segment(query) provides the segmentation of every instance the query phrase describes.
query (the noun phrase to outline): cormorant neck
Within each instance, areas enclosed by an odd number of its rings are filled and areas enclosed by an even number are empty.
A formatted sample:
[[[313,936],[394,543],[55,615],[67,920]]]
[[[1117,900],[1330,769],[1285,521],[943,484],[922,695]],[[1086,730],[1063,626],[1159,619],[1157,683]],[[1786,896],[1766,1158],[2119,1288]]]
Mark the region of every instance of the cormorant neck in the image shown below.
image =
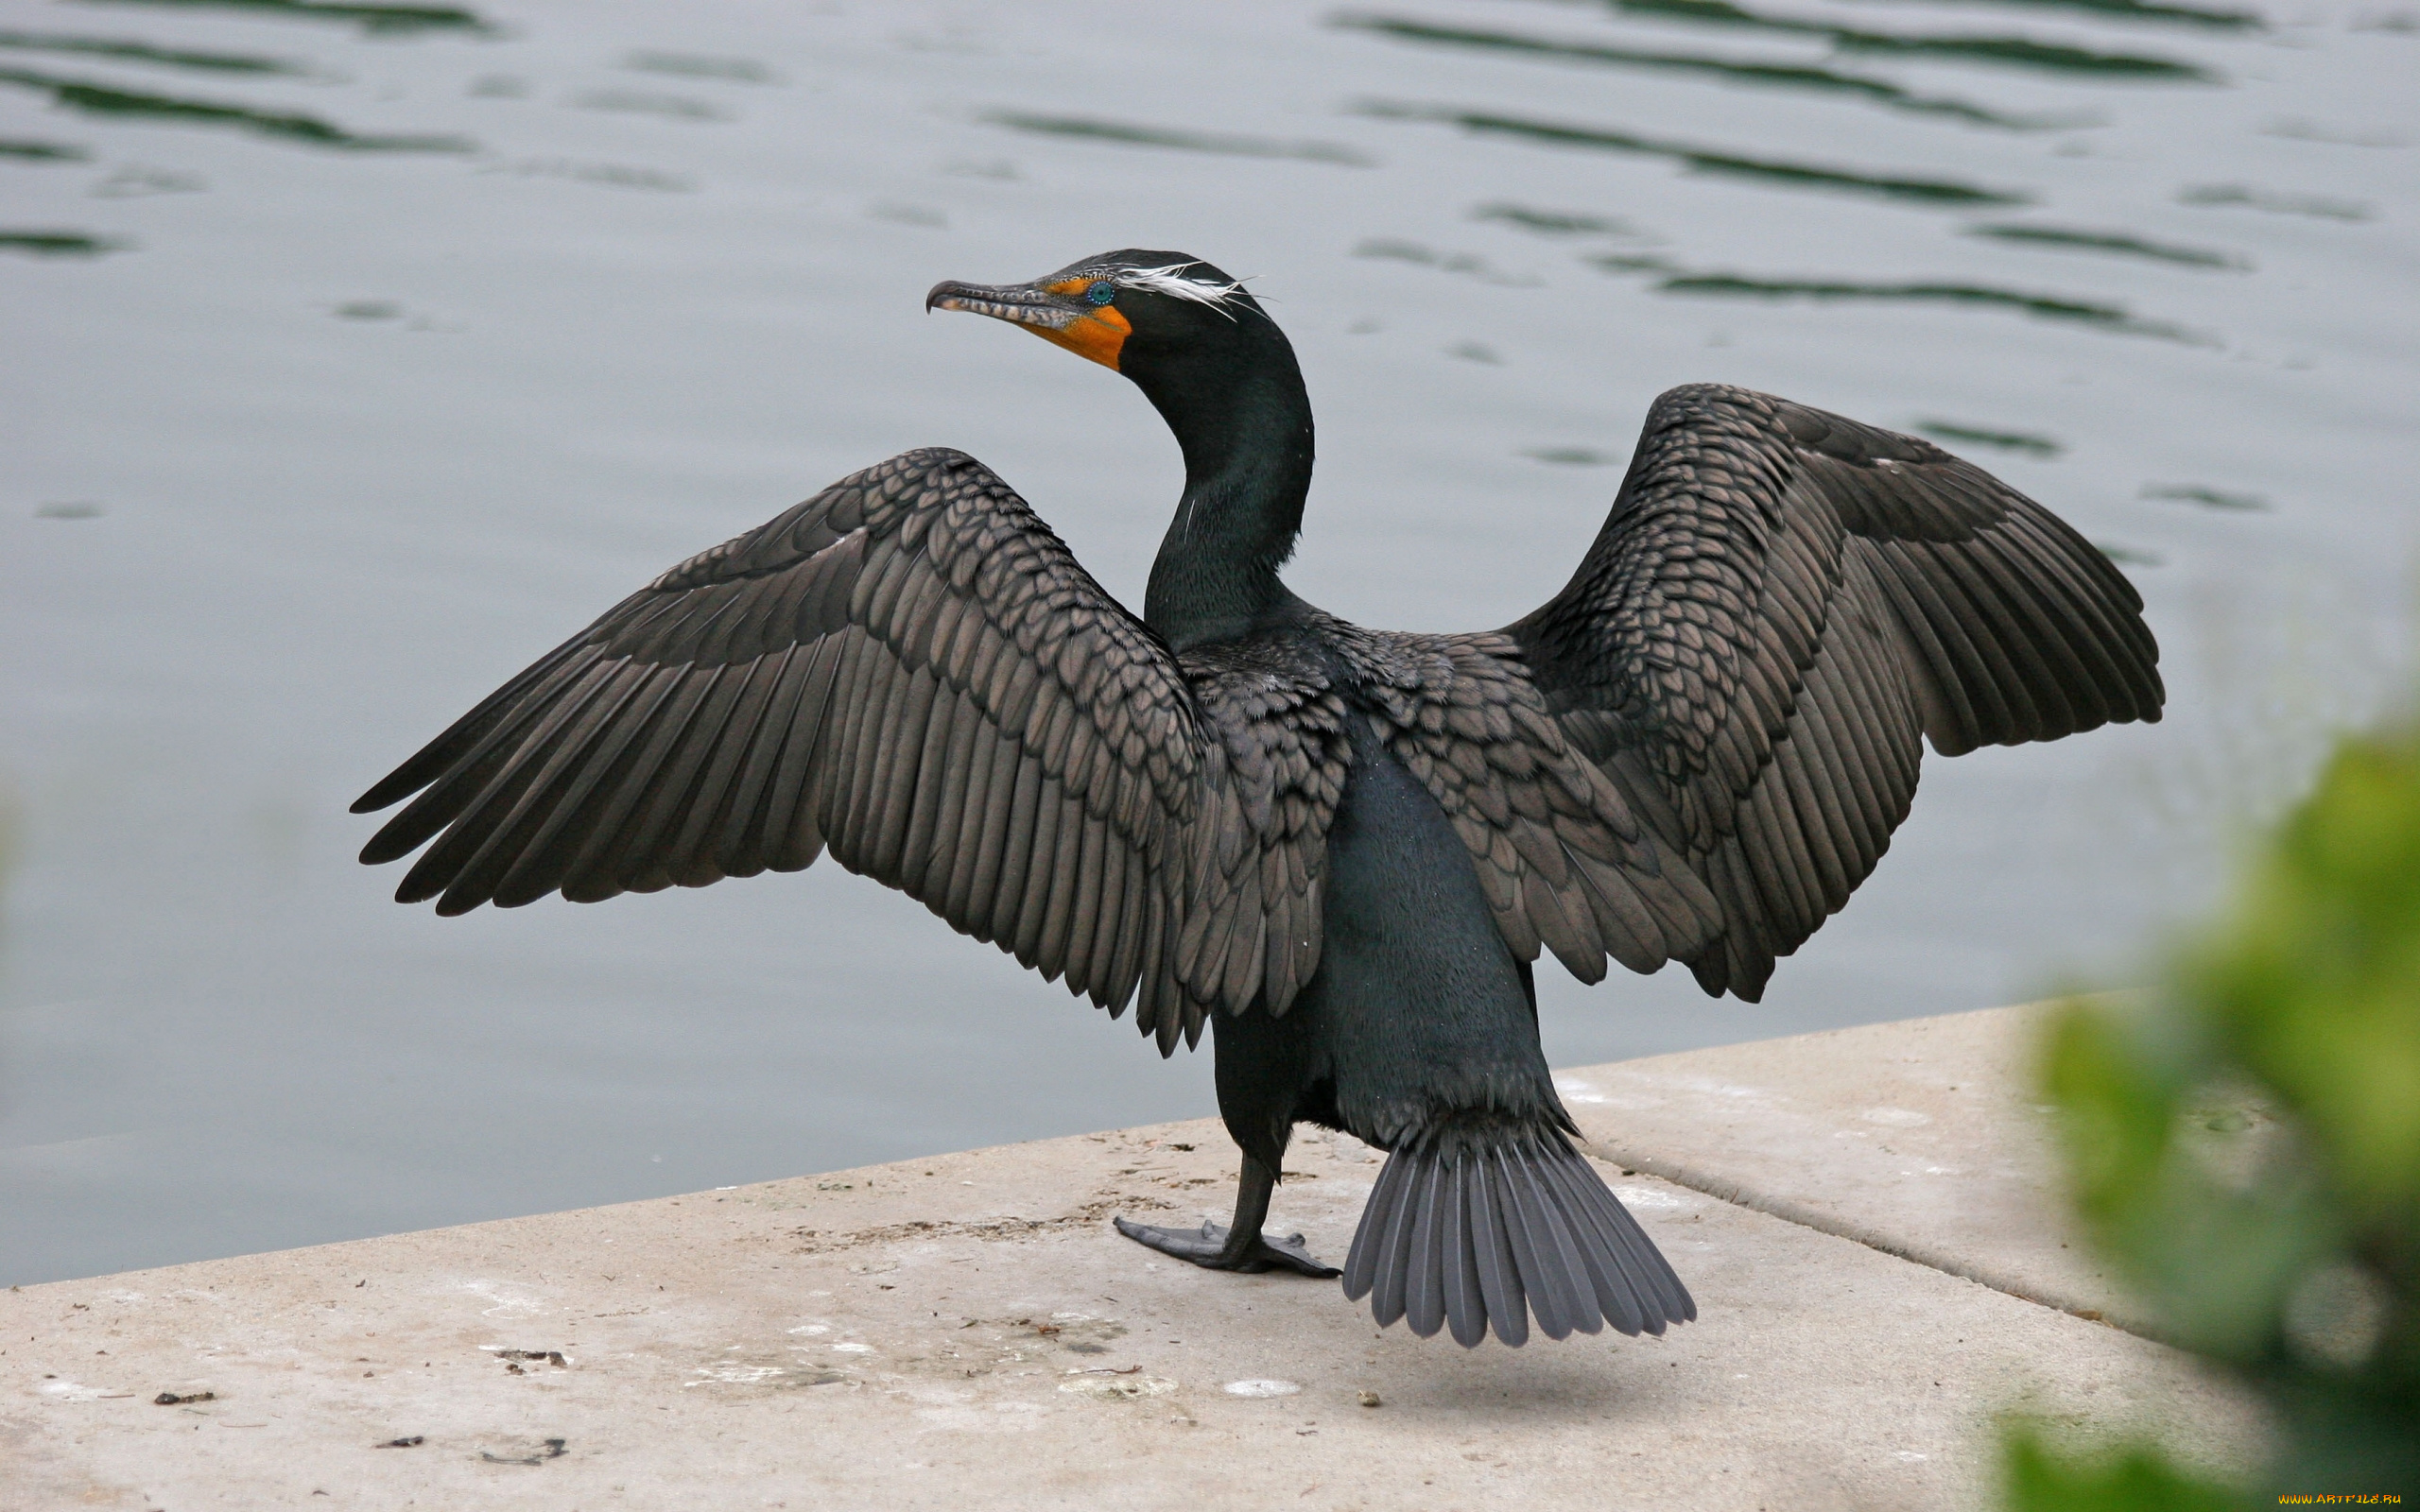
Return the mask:
[[[1247,363],[1133,375],[1174,432],[1186,464],[1186,487],[1150,576],[1144,620],[1175,649],[1243,636],[1267,610],[1291,598],[1276,576],[1299,533],[1313,464],[1313,425],[1309,404],[1290,346],[1257,311],[1243,318],[1259,323],[1268,335]]]

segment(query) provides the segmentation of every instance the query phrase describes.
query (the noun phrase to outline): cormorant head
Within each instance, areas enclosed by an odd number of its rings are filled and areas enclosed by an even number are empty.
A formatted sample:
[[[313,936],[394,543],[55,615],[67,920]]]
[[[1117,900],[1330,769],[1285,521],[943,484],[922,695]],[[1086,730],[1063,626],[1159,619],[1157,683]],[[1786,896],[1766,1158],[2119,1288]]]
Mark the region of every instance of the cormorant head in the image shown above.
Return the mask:
[[[995,286],[942,282],[928,292],[926,308],[972,311],[1023,326],[1046,339],[1129,376],[1156,399],[1167,386],[1197,382],[1210,370],[1240,372],[1266,362],[1270,347],[1291,352],[1266,314],[1239,282],[1212,265],[1180,252],[1127,249],[1090,257],[1029,284]]]

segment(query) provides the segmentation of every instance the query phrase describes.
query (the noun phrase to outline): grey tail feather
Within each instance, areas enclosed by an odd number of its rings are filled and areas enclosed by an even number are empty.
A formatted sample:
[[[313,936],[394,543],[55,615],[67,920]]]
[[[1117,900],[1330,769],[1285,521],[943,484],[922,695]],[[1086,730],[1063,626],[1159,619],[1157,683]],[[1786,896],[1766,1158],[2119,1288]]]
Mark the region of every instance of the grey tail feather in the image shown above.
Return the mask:
[[[1403,1319],[1423,1338],[1447,1326],[1458,1343],[1475,1348],[1492,1327],[1501,1342],[1517,1347],[1529,1338],[1529,1314],[1551,1339],[1611,1326],[1621,1334],[1662,1333],[1668,1324],[1696,1318],[1694,1300],[1650,1238],[1581,1154],[1558,1131],[1507,1127],[1405,1142],[1392,1154],[1373,1189],[1344,1268],[1343,1286],[1349,1299],[1373,1297],[1373,1315],[1382,1328]]]

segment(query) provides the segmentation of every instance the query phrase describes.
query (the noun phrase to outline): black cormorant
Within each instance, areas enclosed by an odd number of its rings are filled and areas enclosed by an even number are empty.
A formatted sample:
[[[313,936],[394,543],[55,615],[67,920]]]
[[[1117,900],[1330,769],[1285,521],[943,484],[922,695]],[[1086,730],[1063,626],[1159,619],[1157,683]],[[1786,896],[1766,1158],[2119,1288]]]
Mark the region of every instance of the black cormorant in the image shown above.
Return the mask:
[[[1685,961],[1707,992],[1756,999],[1771,973],[1870,873],[1915,792],[1923,736],[1943,755],[2158,717],[2164,694],[2138,595],[2104,556],[2043,507],[1933,445],[1741,388],[1693,384],[1657,400],[1609,518],[1565,588],[1531,614],[1497,631],[1422,635],[1365,629],[1322,613],[1282,585],[1313,469],[1313,418],[1290,345],[1250,293],[1215,266],[1177,252],[1121,250],[1018,286],[937,285],[925,304],[1003,318],[1132,378],[1176,433],[1187,476],[1138,617],[1107,593],[1017,493],[973,457],[940,448],[898,455],[665,574],[498,690],[358,800],[359,813],[419,795],[367,844],[364,862],[393,861],[435,837],[396,894],[449,915],[561,893],[577,902],[809,866],[823,850],[1116,1014],[1130,1005],[1165,1054],[1212,1027],[1220,1113],[1243,1154],[1235,1222],[1188,1231],[1117,1224],[1150,1247],[1214,1268],[1338,1273],[1261,1227],[1293,1124],[1309,1120],[1390,1150],[1341,1274],[1380,1323],[1520,1344],[1530,1332],[1660,1331],[1696,1309],[1662,1255],[1578,1152],[1541,1050],[1530,966],[1543,947],[1583,981]]]

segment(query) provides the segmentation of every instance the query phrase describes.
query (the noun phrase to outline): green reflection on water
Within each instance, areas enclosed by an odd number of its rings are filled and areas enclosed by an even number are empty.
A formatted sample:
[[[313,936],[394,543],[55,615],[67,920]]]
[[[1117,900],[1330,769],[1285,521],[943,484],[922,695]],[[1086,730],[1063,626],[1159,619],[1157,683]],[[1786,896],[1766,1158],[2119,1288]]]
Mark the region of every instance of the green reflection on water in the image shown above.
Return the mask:
[[[232,126],[269,137],[342,150],[462,153],[475,151],[475,145],[464,137],[442,135],[361,135],[303,113],[258,111],[249,107],[182,99],[52,77],[19,69],[0,69],[0,83],[48,92],[56,106],[95,115]]]
[[[627,90],[588,91],[577,96],[573,102],[581,108],[654,115],[671,119],[703,122],[730,121],[732,113],[711,102],[684,96]]]
[[[1266,159],[1291,159],[1363,167],[1376,165],[1372,158],[1347,146],[1311,141],[1292,141],[1143,126],[1089,118],[1052,116],[1005,110],[985,112],[978,118],[987,123],[1027,132],[1130,146]]]
[[[2272,506],[2264,496],[2255,493],[2228,491],[2193,484],[2145,484],[2138,496],[2146,499],[2187,502],[2223,510],[2248,512],[2268,510]]]
[[[2179,203],[2196,206],[2238,206],[2277,214],[2288,214],[2351,222],[2366,221],[2374,215],[2373,208],[2364,202],[2317,196],[2273,193],[2236,183],[2187,186],[2177,197]]]
[[[696,181],[684,176],[631,165],[555,158],[491,165],[478,170],[484,173],[507,172],[526,176],[544,176],[619,188],[668,193],[686,193],[696,190]]]
[[[2031,196],[1944,180],[1871,174],[1783,161],[1759,159],[1677,143],[1663,142],[1606,129],[1582,127],[1451,108],[1366,101],[1359,110],[1374,116],[1455,125],[1474,133],[1503,135],[1537,142],[1662,157],[1700,171],[1785,186],[1869,194],[1909,202],[1939,205],[2017,204],[2030,202]]]
[[[1956,99],[1918,95],[1891,81],[1810,65],[1744,62],[1703,56],[1653,52],[1594,44],[1561,42],[1512,33],[1445,26],[1396,17],[1346,15],[1332,18],[1331,25],[1393,38],[1561,60],[1701,75],[1745,84],[1849,94],[1910,113],[1940,115],[2007,129],[2037,129],[2076,125],[2076,121],[2008,114]]]
[[[22,139],[0,140],[0,158],[32,162],[82,162],[91,160],[89,150],[79,146]]]
[[[74,232],[43,230],[0,230],[0,249],[40,256],[97,256],[111,251],[130,249],[133,244],[124,239]]]
[[[622,66],[631,70],[678,77],[773,86],[784,82],[780,75],[764,64],[748,59],[709,57],[650,50],[631,53],[624,59]]]
[[[1682,269],[1666,258],[1654,255],[1626,254],[1601,254],[1584,260],[1604,271],[1618,273],[1680,273]]]
[[[311,70],[290,60],[250,55],[164,48],[139,42],[49,33],[0,32],[0,49],[57,53],[105,58],[116,61],[147,63],[215,73],[247,75],[306,76]]]
[[[1927,419],[1916,421],[1915,430],[1937,439],[1970,445],[1985,445],[2047,460],[2062,455],[2066,447],[2054,438],[2034,433],[1994,429],[1937,419]]]
[[[1443,252],[1415,242],[1393,238],[1374,238],[1362,241],[1352,250],[1356,257],[1399,261],[1476,277],[1487,283],[1502,286],[1537,286],[1543,282],[1533,275],[1510,274],[1496,268],[1477,254],[1462,252]]]
[[[2264,20],[2255,13],[2146,3],[2141,0],[1937,0],[1937,3],[1973,3],[2027,7],[2045,9],[2079,12],[2101,18],[2151,22],[2177,23],[2216,29],[2266,30]]]
[[[1732,274],[1681,274],[1662,279],[1653,288],[1664,293],[1780,300],[1929,303],[2008,309],[2039,318],[2078,323],[2116,334],[2150,336],[2199,345],[2210,344],[2208,338],[2169,323],[2138,319],[2121,305],[1947,281],[1872,282],[1839,280],[1754,278]]]
[[[1599,235],[1631,236],[1639,234],[1637,229],[1618,218],[1576,212],[1548,211],[1500,201],[1478,206],[1470,213],[1473,219],[1501,222],[1537,234],[1557,236],[1571,235]]]
[[[2085,77],[2185,79],[2214,83],[2220,77],[2200,65],[2177,60],[2139,54],[2106,53],[2014,36],[1908,34],[1875,32],[1811,20],[1754,12],[1726,0],[1608,0],[1609,6],[1622,13],[1730,27],[1822,38],[1842,50],[1931,58],[2020,67]]]
[[[78,0],[85,4],[136,4],[173,9],[234,10],[281,19],[354,23],[372,32],[399,33],[436,30],[452,30],[489,33],[497,29],[474,12],[457,7],[346,3],[341,0]]]
[[[2251,266],[2242,259],[2217,250],[2152,242],[2128,233],[2091,232],[2048,227],[2000,224],[1967,227],[1965,234],[2024,244],[2143,258],[2186,266],[2248,271]]]

